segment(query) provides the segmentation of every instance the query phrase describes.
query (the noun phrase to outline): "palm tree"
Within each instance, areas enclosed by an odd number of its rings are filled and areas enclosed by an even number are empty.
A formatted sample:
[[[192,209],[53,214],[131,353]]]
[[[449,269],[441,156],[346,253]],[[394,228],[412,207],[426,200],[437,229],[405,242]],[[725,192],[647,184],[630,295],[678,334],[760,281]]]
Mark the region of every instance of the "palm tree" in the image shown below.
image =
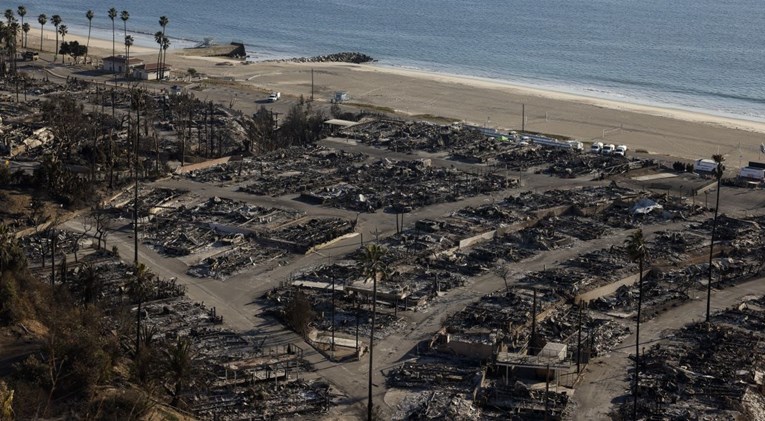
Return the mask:
[[[376,316],[376,302],[377,282],[386,278],[388,270],[387,264],[383,259],[387,252],[385,248],[373,243],[368,245],[363,249],[363,253],[359,261],[359,265],[363,275],[368,279],[371,278],[373,282],[372,301],[372,308],[371,329],[369,349],[368,393],[368,421],[372,420],[373,407],[372,394],[373,358],[373,352]]]
[[[56,60],[59,48],[58,39],[59,32],[58,31],[59,26],[62,22],[62,18],[58,15],[54,15],[51,17],[51,21],[55,28],[56,41],[54,53],[54,64]]]
[[[162,31],[156,31],[154,35],[155,42],[159,45],[159,49],[157,63],[157,72],[159,72],[159,66],[160,68],[161,62],[162,46],[163,36]],[[159,77],[159,73],[158,74],[158,79]]]
[[[23,29],[25,24],[24,22],[24,18],[27,12],[25,6],[21,5],[17,7],[17,13],[19,16],[21,20],[21,26]],[[22,47],[26,48],[26,39],[23,39]],[[27,32],[29,31],[24,31]]]
[[[128,279],[127,287],[129,295],[133,301],[137,302],[138,308],[136,319],[136,357],[140,352],[141,313],[143,302],[149,298],[152,287],[152,283],[154,276],[143,264],[138,264],[135,268],[135,273]]]
[[[102,280],[100,274],[96,271],[94,266],[88,263],[84,265],[83,269],[76,280],[79,291],[81,296],[79,297],[85,307],[87,307],[95,302],[102,289]]]
[[[129,12],[125,10],[124,9],[121,13],[120,17],[123,22],[124,28],[124,34],[125,38],[128,34],[127,33],[127,22],[129,18]],[[126,55],[127,53],[127,47],[126,49]],[[126,68],[127,66],[127,61],[126,63]]]
[[[6,9],[4,13],[4,18],[5,16],[8,25],[10,25],[13,20],[15,19],[15,15],[13,10],[11,9]]]
[[[38,22],[40,23],[41,27],[41,33],[40,50],[42,53],[43,49],[43,42],[44,30],[44,26],[47,22],[47,16],[44,14],[40,14],[38,17]]]
[[[177,407],[179,403],[181,394],[184,390],[185,386],[190,380],[193,375],[194,369],[194,361],[196,354],[192,347],[191,341],[186,337],[178,336],[175,344],[169,346],[163,350],[163,364],[167,374],[172,380],[174,387],[173,386],[171,405]]]
[[[61,36],[61,41],[63,45],[65,41],[65,37],[68,33],[68,29],[66,25],[60,25],[59,29],[58,27],[58,32]],[[62,64],[64,61],[64,54],[62,54]]]
[[[716,230],[719,208],[721,188],[721,181],[725,168],[723,164],[725,156],[718,154],[711,156],[717,165],[714,171],[712,172],[717,181],[717,193],[715,210],[711,235],[708,276],[708,290],[706,310],[706,322],[710,323],[711,299],[711,294],[712,272],[713,268],[712,263]]]
[[[12,73],[16,76],[16,63],[17,41],[17,34],[19,33],[20,27],[19,23],[13,19],[13,20],[7,29],[7,39],[9,46],[9,53],[13,58],[11,63]]]
[[[115,52],[115,19],[117,16],[117,10],[113,7],[108,10],[108,15],[112,22],[113,42],[113,48],[112,57],[114,57],[116,53]],[[116,77],[114,63],[115,63],[113,60],[112,65],[112,73],[115,74],[115,80],[116,82]]]
[[[157,40],[155,33],[155,39],[160,45],[158,59],[158,63],[159,79],[162,79],[164,76],[164,70],[163,51],[167,49],[164,42],[165,38],[166,27],[169,23],[169,19],[165,16],[161,16],[159,19],[159,23],[162,28],[161,37]],[[169,47],[169,40],[167,44]]]
[[[126,57],[126,63],[130,63],[129,62],[129,61],[130,55],[129,57],[130,48],[134,43],[134,37],[130,35],[126,35],[125,37]],[[126,77],[129,77],[129,66],[126,64]]]
[[[26,48],[28,43],[28,32],[30,31],[31,27],[29,23],[27,22],[28,23],[23,23],[21,27],[23,32],[24,32],[23,43],[24,48]]]
[[[168,37],[164,36],[162,40],[162,51],[163,49],[162,58],[163,56],[162,62],[162,66],[160,70],[161,72],[162,78],[164,78],[165,69],[166,65],[166,52],[169,47],[171,44],[170,40]]]
[[[94,17],[94,13],[92,10],[88,10],[85,15],[88,20],[88,26],[89,24],[88,31],[88,35],[86,47],[85,57],[86,63],[87,61],[87,56],[89,48],[89,43],[91,35],[92,24],[92,20]]]
[[[642,302],[643,270],[644,261],[647,255],[647,251],[643,235],[642,229],[638,229],[628,237],[625,242],[626,250],[630,258],[634,261],[638,261],[639,267],[638,298],[636,338],[635,371],[635,380],[633,392],[633,419],[637,419],[637,398],[639,382],[639,359],[640,353],[639,349],[640,337],[640,329]]]

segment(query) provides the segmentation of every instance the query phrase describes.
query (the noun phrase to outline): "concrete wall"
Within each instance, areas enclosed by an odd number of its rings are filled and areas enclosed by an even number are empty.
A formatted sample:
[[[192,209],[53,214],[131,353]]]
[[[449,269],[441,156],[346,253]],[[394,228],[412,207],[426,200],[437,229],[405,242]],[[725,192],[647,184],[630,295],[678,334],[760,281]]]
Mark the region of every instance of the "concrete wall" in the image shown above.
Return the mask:
[[[461,249],[475,245],[475,244],[493,239],[496,233],[496,230],[489,231],[479,234],[472,237],[466,238],[460,241],[458,246],[460,250]]]
[[[578,304],[583,301],[588,302],[595,299],[613,294],[622,286],[635,284],[639,278],[639,274],[634,274],[620,280],[580,294],[575,297],[574,302]],[[643,271],[643,277],[651,270],[649,269]]]
[[[442,345],[441,348],[443,351],[466,357],[478,359],[489,359],[493,356],[494,346],[490,344],[488,344],[456,341],[451,339],[448,343]]]

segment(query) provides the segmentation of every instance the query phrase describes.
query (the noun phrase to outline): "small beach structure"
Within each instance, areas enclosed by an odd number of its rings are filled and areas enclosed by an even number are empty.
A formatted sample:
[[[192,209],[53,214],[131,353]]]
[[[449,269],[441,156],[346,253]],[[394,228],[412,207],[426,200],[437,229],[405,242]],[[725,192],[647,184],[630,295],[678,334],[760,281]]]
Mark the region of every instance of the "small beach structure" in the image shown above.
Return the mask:
[[[143,66],[144,64],[143,60],[136,58],[132,58],[128,59],[122,55],[116,56],[111,56],[103,58],[103,65],[102,69],[107,72],[125,73],[127,67],[132,71],[134,69],[139,66]]]
[[[162,73],[167,77],[172,69],[168,64],[159,65],[156,63],[148,63],[135,67],[132,72],[134,78],[142,80],[159,80],[160,69],[164,69]]]

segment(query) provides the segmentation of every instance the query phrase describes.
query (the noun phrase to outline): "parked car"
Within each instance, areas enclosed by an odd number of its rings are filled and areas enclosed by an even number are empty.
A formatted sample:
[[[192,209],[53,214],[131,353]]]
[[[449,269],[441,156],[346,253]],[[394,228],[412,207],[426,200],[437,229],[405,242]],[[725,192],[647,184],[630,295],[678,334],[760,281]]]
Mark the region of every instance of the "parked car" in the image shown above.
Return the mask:
[[[625,156],[626,152],[628,149],[629,148],[625,145],[618,145],[613,152],[614,155],[623,156]]]

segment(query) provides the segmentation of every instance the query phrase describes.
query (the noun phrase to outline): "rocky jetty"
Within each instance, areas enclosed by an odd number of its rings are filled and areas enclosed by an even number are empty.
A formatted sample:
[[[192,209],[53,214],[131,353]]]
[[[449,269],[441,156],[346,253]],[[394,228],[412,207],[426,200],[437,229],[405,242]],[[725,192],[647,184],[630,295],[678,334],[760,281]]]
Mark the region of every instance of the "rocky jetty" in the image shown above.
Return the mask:
[[[302,57],[285,60],[284,61],[305,63],[314,62],[342,62],[359,64],[361,63],[374,62],[376,60],[370,56],[359,52],[341,52],[332,54],[312,57]]]

